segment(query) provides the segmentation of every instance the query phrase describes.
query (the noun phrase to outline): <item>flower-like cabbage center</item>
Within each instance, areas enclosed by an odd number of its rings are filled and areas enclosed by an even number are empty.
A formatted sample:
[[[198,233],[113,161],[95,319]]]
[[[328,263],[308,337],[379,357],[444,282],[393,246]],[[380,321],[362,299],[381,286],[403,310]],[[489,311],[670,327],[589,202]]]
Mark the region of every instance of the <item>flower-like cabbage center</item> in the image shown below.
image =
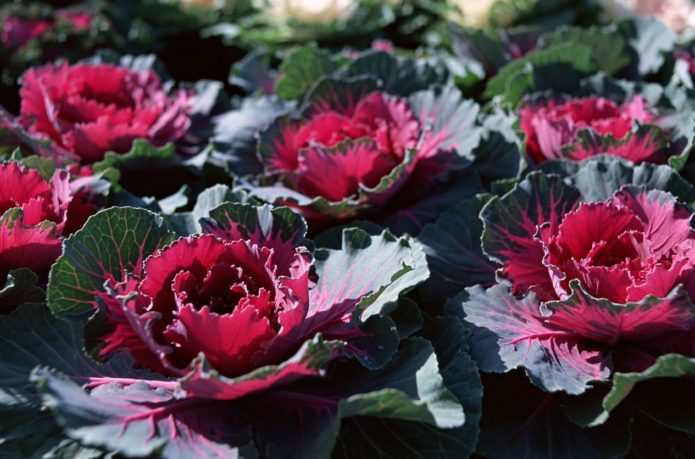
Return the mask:
[[[617,239],[595,243],[586,258],[590,265],[596,266],[613,267],[611,266],[621,265],[630,260],[639,259],[639,253],[637,249],[637,240],[634,233],[623,233]],[[639,240],[642,238],[642,233],[638,233]]]
[[[373,138],[382,152],[392,154],[399,158],[403,156],[405,149],[414,147],[419,135],[419,122],[413,115],[405,100],[398,98],[390,98],[378,92],[374,92],[361,99],[355,107],[352,113],[341,113],[333,111],[327,111],[316,115],[300,129],[298,137],[298,148],[310,147],[315,142],[327,147],[334,147],[345,141],[366,138]]]
[[[220,314],[230,314],[241,300],[250,296],[258,296],[260,288],[256,280],[245,272],[242,267],[223,263],[216,263],[206,272],[204,277],[200,278],[190,271],[182,270],[174,277],[173,288],[178,306],[191,305],[197,310],[207,307],[213,312]]]

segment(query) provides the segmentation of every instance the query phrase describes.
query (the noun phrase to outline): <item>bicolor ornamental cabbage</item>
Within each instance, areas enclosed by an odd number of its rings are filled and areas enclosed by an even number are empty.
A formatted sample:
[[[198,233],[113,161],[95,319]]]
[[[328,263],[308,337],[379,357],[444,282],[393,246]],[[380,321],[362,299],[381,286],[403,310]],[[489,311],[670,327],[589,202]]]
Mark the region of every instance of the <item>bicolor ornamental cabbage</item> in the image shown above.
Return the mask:
[[[301,113],[282,117],[260,134],[259,154],[266,171],[261,181],[264,186],[253,188],[253,192],[262,198],[297,209],[316,227],[330,226],[356,218],[377,218],[383,221],[400,212],[403,218],[416,221],[420,218],[408,208],[447,181],[449,176],[470,164],[470,151],[477,145],[480,133],[473,127],[479,109],[474,103],[462,100],[460,93],[449,89],[437,94],[433,91],[419,91],[408,97],[392,95],[380,90],[373,80],[359,79],[342,81],[328,78],[320,82],[306,97],[307,104]]]
[[[55,19],[24,17],[20,15],[8,15],[2,21],[2,32],[0,35],[0,42],[5,48],[14,49],[21,48],[33,39],[40,37],[45,33],[54,29],[57,21],[69,24],[72,29],[77,31],[89,28],[91,26],[93,18],[89,13],[77,10],[64,8],[56,10],[55,15]]]
[[[548,391],[565,391],[572,394],[584,393],[590,382],[605,380],[614,372],[643,371],[654,363],[658,357],[667,353],[694,355],[691,335],[695,325],[695,235],[690,225],[692,212],[667,192],[631,186],[623,186],[611,198],[597,202],[579,202],[579,192],[556,176],[533,173],[502,198],[492,199],[480,213],[484,222],[483,251],[501,266],[498,273],[503,282],[485,291],[477,287],[469,290],[470,297],[463,305],[467,320],[491,333],[499,349],[487,349],[494,356],[482,367],[497,371],[523,366],[536,384]]]
[[[167,95],[156,73],[149,71],[139,71],[107,64],[50,64],[43,67],[29,69],[22,78],[20,91],[21,101],[20,120],[29,132],[53,142],[56,147],[65,151],[80,162],[89,164],[101,160],[106,152],[127,153],[136,139],[144,139],[158,147],[177,140],[185,134],[190,124],[189,114],[192,98],[184,89],[171,96]]]
[[[86,329],[104,358],[104,365],[75,358],[81,344],[72,347],[71,360],[81,361],[66,378],[43,369],[33,373],[54,412],[77,412],[78,431],[63,423],[64,433],[80,440],[90,437],[90,444],[140,457],[162,450],[162,457],[231,457],[246,445],[267,452],[272,457],[329,457],[338,436],[341,418],[361,415],[399,419],[447,429],[463,425],[462,406],[445,385],[433,346],[420,337],[401,339],[393,320],[387,314],[395,308],[401,294],[424,280],[428,275],[423,252],[408,238],[396,238],[386,231],[376,236],[357,228],[344,229],[341,242],[331,242],[332,248],[307,249],[303,219],[287,208],[223,203],[202,220],[203,234],[177,237],[156,214],[139,208],[111,208],[98,213],[65,242],[63,254],[51,269],[47,304],[54,316],[51,331],[70,326],[72,338],[84,332],[84,320],[98,312]],[[478,376],[470,360],[460,359],[455,363],[456,372]],[[27,315],[31,305],[19,309],[8,321]],[[63,372],[64,361],[51,360],[49,366]],[[258,436],[248,436],[252,427]]]
[[[354,253],[336,252],[332,258],[316,261],[304,246],[305,228],[301,218],[288,209],[226,204],[214,212],[214,218],[203,221],[204,234],[182,237],[171,242],[171,234],[145,214],[147,227],[132,231],[146,237],[137,254],[127,252],[130,262],[123,258],[111,267],[102,265],[103,252],[111,247],[92,247],[85,259],[77,259],[71,249],[77,242],[66,245],[66,252],[53,269],[49,295],[53,307],[82,305],[64,296],[68,293],[83,296],[90,309],[99,305],[104,311],[110,325],[103,335],[102,356],[126,349],[134,357],[136,365],[175,377],[185,377],[181,386],[192,395],[211,398],[234,399],[309,375],[318,375],[325,363],[339,355],[357,355],[367,361],[371,358],[350,342],[362,335],[356,315],[360,305],[372,296],[383,296],[381,289],[392,290],[422,280],[427,268],[405,240],[397,240],[387,235],[372,239],[368,248]],[[64,274],[91,260],[97,270],[83,266],[79,270],[89,270],[89,275],[75,279]],[[367,256],[385,256],[377,270],[362,266]],[[253,376],[254,372],[272,365],[273,371],[262,378]],[[349,237],[364,238],[364,232],[346,233],[346,247],[353,243]],[[129,217],[128,226],[145,225],[138,218]],[[113,209],[112,214],[127,214],[123,209]],[[114,251],[122,246],[114,242]]]
[[[257,239],[222,239],[212,233],[182,238],[154,253],[143,262],[139,282],[132,279],[121,286],[114,286],[122,296],[131,296],[127,301],[107,297],[108,316],[115,329],[104,336],[105,346],[101,353],[105,355],[126,346],[135,357],[138,365],[181,377],[199,354],[203,354],[211,366],[222,375],[229,377],[240,376],[264,365],[277,363],[319,331],[330,337],[332,328],[339,335],[344,320],[349,320],[350,308],[336,312],[328,323],[302,324],[308,313],[309,270],[313,263],[307,250],[281,241],[270,241],[266,244],[259,244]],[[298,376],[307,369],[295,368]],[[148,325],[148,319],[157,316],[156,320]]]
[[[63,169],[57,169],[49,180],[45,180],[37,170],[31,169],[17,162],[0,163],[0,282],[4,282],[11,269],[28,268],[40,276],[45,276],[53,262],[59,257],[63,238],[80,228],[90,215],[98,211],[87,188],[88,177],[71,180],[69,172]]]
[[[33,19],[18,17],[6,17],[2,23],[2,33],[0,40],[4,48],[19,48],[23,46],[31,40],[40,36],[44,33],[52,28],[52,24],[48,21],[39,19]]]
[[[620,105],[604,97],[590,96],[566,100],[546,100],[528,101],[520,107],[520,128],[526,136],[526,152],[536,164],[553,159],[564,159],[579,161],[600,154],[611,154],[631,161],[637,164],[644,162],[664,163],[668,158],[665,142],[660,135],[660,128],[652,126],[656,121],[656,116],[640,95]]]

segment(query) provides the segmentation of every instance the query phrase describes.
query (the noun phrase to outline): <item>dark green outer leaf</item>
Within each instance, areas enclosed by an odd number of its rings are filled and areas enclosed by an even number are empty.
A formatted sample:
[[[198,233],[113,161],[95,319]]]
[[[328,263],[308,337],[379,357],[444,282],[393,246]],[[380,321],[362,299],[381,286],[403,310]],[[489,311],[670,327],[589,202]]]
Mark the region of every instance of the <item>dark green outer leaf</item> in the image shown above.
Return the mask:
[[[460,321],[440,317],[435,320],[435,332],[434,345],[440,365],[446,387],[454,393],[463,406],[466,419],[465,425],[447,433],[446,437],[449,441],[443,449],[453,457],[468,456],[474,452],[478,441],[480,430],[479,425],[482,413],[482,404],[483,388],[478,369],[468,353],[466,341],[471,339],[470,331]],[[456,440],[451,442],[452,437]]]
[[[577,86],[578,82],[576,78],[577,74],[568,77],[567,73],[574,71],[585,74],[594,70],[595,66],[592,60],[592,53],[591,48],[571,43],[565,43],[548,48],[535,51],[518,60],[512,62],[503,67],[497,75],[489,80],[484,94],[488,99],[500,95],[508,103],[515,105],[520,101],[523,95],[533,90],[554,89],[566,89],[570,86]]]
[[[244,176],[262,172],[263,166],[257,156],[257,133],[272,123],[274,119],[286,113],[292,105],[269,97],[245,99],[237,109],[221,114],[214,119],[215,126],[214,135],[212,139],[214,150],[211,156],[224,162],[234,176]]]
[[[639,413],[650,418],[666,428],[695,437],[695,418],[692,414],[695,410],[695,400],[692,396],[695,384],[690,377],[676,377],[674,378],[659,378],[639,383],[634,389],[630,396],[628,403]]]
[[[660,106],[668,102],[665,98],[665,88],[656,83],[651,83],[640,81],[638,82],[614,78],[602,72],[582,79],[578,96],[594,96],[598,94],[620,103],[632,100],[635,96],[640,96],[651,106]]]
[[[25,304],[9,315],[0,317],[0,360],[5,363],[0,367],[0,404],[9,405],[31,403],[35,394],[34,385],[27,379],[32,369],[38,366],[48,366],[78,380],[85,380],[89,377],[113,376],[118,377],[130,377],[147,372],[137,372],[131,369],[131,359],[124,356],[117,356],[111,359],[105,364],[98,363],[84,354],[83,321],[67,321],[53,316],[44,304]]]
[[[275,85],[275,93],[281,99],[289,100],[300,98],[318,80],[334,71],[336,67],[335,63],[327,52],[319,49],[315,45],[312,45],[301,48],[297,48],[290,52],[280,67],[279,72],[279,76]]]
[[[361,76],[345,79],[329,76],[318,81],[311,88],[304,98],[302,106],[305,110],[305,116],[311,116],[312,106],[316,104],[316,107],[327,106],[335,111],[343,113],[347,112],[349,107],[366,95],[376,90],[380,89],[379,82],[371,76]]]
[[[89,219],[82,229],[65,240],[63,254],[53,266],[49,275],[48,292],[48,306],[56,314],[63,316],[82,316],[93,312],[94,296],[103,291],[104,282],[108,280],[122,281],[125,273],[139,272],[145,258],[156,250],[167,244],[173,239],[173,234],[164,226],[162,218],[144,209],[123,207],[107,209],[96,214]]]
[[[436,222],[425,226],[417,240],[423,244],[432,276],[420,287],[424,297],[442,301],[469,286],[477,284],[490,285],[494,283],[496,266],[483,254],[480,241],[483,229],[483,223],[478,216],[482,208],[489,201],[489,196],[482,195],[464,201],[441,215]]]
[[[603,426],[591,429],[581,428],[568,420],[562,407],[562,394],[546,394],[530,385],[523,374],[515,372],[502,375],[496,374],[484,374],[483,381],[485,392],[483,403],[483,417],[481,423],[481,438],[476,452],[490,459],[609,459],[623,458],[630,445],[630,420],[625,417],[616,417]]]
[[[175,147],[171,143],[158,148],[151,145],[145,140],[135,140],[129,153],[121,154],[110,152],[106,154],[103,160],[94,164],[93,168],[95,172],[102,172],[112,167],[119,169],[135,168],[142,169],[150,167],[170,167],[179,163],[175,153]]]
[[[94,172],[104,174],[113,178],[116,191],[120,191],[121,187],[139,196],[155,196],[160,198],[173,194],[184,185],[190,185],[200,176],[200,170],[209,153],[208,149],[204,149],[198,154],[187,159],[177,156],[175,144],[169,143],[161,147],[155,147],[145,140],[136,139],[129,152],[122,154],[111,152],[106,153],[105,158],[93,165]],[[154,171],[159,175],[167,178],[167,180],[150,180]]]
[[[473,152],[474,162],[472,166],[481,176],[485,180],[490,181],[517,177],[523,164],[519,138],[513,126],[517,117],[502,113],[494,113],[485,117],[483,123],[483,133],[479,144]]]
[[[501,39],[488,31],[480,29],[467,27],[466,28],[460,27],[454,24],[450,24],[449,28],[454,51],[458,57],[479,60],[489,75],[495,73],[509,61],[509,57]]]
[[[456,430],[450,427],[460,426],[464,419],[461,407],[439,374],[437,360],[431,345],[421,338],[407,338],[392,361],[378,370],[372,371],[349,365],[338,365],[325,382],[306,383],[296,387],[306,390],[306,394],[269,393],[267,397],[254,402],[255,410],[263,419],[258,421],[260,439],[270,457],[295,458],[315,457],[319,458],[328,457],[332,450],[334,457],[389,457],[398,450],[407,453],[407,457],[420,457],[418,450],[426,457],[446,457],[447,452],[440,442],[445,436],[456,445]],[[338,428],[341,433],[336,442]]]
[[[201,221],[202,229],[215,234],[229,234],[228,239],[250,239],[257,243],[262,243],[274,241],[278,243],[286,243],[291,246],[307,245],[305,238],[307,229],[305,220],[298,214],[286,207],[272,207],[268,205],[258,206],[225,202],[209,211],[210,217]]]
[[[637,383],[655,378],[677,378],[686,375],[695,374],[695,359],[676,354],[669,354],[659,357],[654,365],[642,372],[630,373],[614,373],[612,387],[610,391],[603,400],[602,404],[606,412],[612,411],[620,402],[626,398],[633,389]]]
[[[666,428],[645,416],[637,416],[633,422],[632,445],[627,457],[631,459],[651,459],[658,458],[681,459],[690,459],[695,456],[695,437],[687,435],[683,433]]]
[[[264,49],[258,49],[248,53],[245,57],[233,64],[228,78],[228,82],[233,85],[240,87],[248,94],[259,92],[268,94],[272,93],[275,76],[275,72],[271,67],[271,53]]]
[[[347,77],[367,75],[378,79],[382,84],[382,90],[393,95],[408,96],[414,92],[445,84],[449,76],[442,66],[436,67],[425,61],[398,57],[383,51],[370,51],[361,55],[348,65],[344,72]]]
[[[401,349],[390,363],[378,371],[364,372],[356,377],[333,375],[335,385],[327,386],[333,394],[356,394],[339,402],[342,417],[355,416],[372,416],[422,422],[444,429],[461,426],[464,422],[464,414],[461,406],[454,395],[448,390],[439,371],[438,359],[431,344],[422,338],[415,337],[404,340]]]
[[[486,203],[480,214],[484,224],[482,239],[483,251],[492,260],[504,263],[507,257],[515,256],[517,262],[525,262],[520,254],[533,254],[534,246],[527,241],[533,241],[538,225],[560,218],[575,205],[579,197],[579,190],[567,185],[558,175],[547,175],[537,172],[532,172],[511,191],[502,197],[494,197]],[[535,258],[529,261],[535,263]]]
[[[39,280],[37,275],[27,268],[22,268],[13,270],[8,273],[4,286],[0,287],[0,313],[7,313],[23,303],[32,302],[43,302],[45,299],[45,291],[37,285]]]
[[[397,309],[391,312],[390,316],[395,323],[399,337],[402,340],[410,336],[421,329],[424,323],[423,314],[418,304],[406,297],[400,299],[399,304]]]
[[[600,70],[612,74],[616,73],[630,63],[630,59],[626,54],[626,41],[615,29],[611,30],[604,28],[592,27],[588,28],[570,27],[557,29],[547,34],[543,35],[542,42],[539,46],[543,48],[571,43],[584,46],[589,46],[592,50],[592,57]]]
[[[99,364],[84,354],[83,321],[66,321],[53,316],[44,304],[25,304],[7,316],[0,316],[0,359],[3,363],[0,367],[0,436],[6,440],[12,440],[18,448],[28,454],[34,451],[51,449],[61,439],[60,430],[47,412],[41,410],[41,404],[35,386],[28,378],[34,367],[49,366],[81,382],[86,382],[92,377],[143,377],[154,380],[158,377],[141,371],[137,372],[131,368],[131,359],[122,355],[114,357],[105,364]]]

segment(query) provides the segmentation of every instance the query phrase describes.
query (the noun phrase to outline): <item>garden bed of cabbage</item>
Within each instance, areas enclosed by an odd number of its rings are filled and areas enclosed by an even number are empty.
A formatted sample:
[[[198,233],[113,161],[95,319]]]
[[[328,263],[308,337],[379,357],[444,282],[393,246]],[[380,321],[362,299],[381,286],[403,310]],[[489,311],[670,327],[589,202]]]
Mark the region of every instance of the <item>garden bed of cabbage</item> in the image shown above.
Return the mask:
[[[0,4],[0,457],[15,458],[524,458],[621,458],[694,457],[695,453],[695,157],[695,6],[686,0],[653,2],[501,0],[490,2],[422,0],[259,0],[14,2]]]

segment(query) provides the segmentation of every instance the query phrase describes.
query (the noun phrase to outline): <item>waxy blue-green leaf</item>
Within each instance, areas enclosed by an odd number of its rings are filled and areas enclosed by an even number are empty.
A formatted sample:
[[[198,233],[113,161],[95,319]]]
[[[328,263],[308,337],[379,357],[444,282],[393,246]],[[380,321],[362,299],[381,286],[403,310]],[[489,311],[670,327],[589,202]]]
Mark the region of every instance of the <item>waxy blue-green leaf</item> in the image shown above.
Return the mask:
[[[373,236],[359,228],[343,229],[341,249],[318,249],[315,253],[318,284],[310,291],[310,309],[319,311],[331,305],[353,302],[359,302],[357,315],[363,319],[375,314],[385,313],[394,309],[400,296],[425,280],[429,274],[423,250],[413,239],[406,237],[397,238],[387,231],[377,236]]]

